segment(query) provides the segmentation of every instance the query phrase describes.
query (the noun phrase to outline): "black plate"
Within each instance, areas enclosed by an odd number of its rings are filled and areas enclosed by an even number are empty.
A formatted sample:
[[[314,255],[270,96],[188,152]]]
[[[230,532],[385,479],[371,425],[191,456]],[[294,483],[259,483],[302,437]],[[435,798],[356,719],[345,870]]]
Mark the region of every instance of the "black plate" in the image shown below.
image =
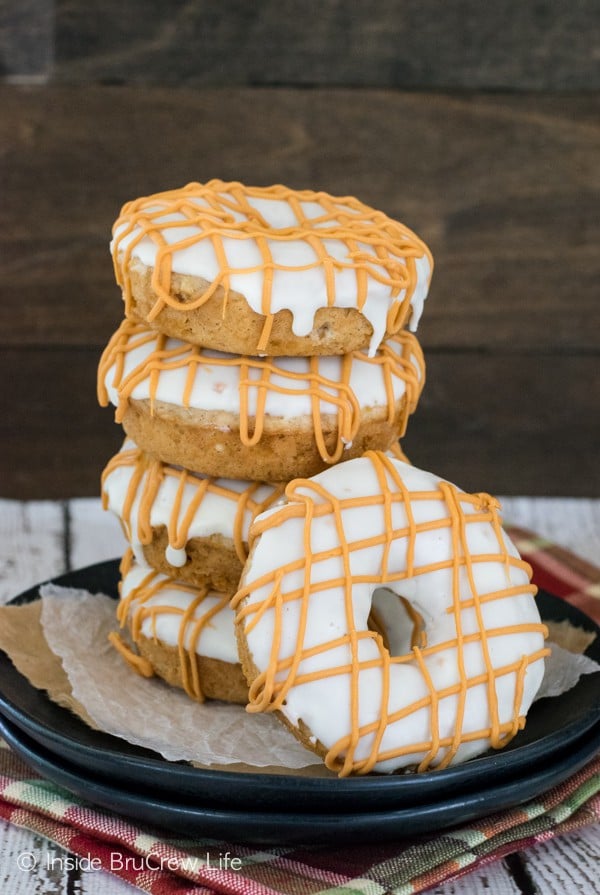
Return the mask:
[[[575,688],[558,698],[541,700],[530,709],[527,726],[504,751],[492,752],[461,765],[423,775],[374,776],[348,779],[196,769],[185,763],[168,762],[159,755],[115,737],[90,729],[72,713],[51,702],[43,691],[33,688],[0,650],[0,713],[52,754],[112,785],[142,786],[160,798],[168,797],[182,804],[201,801],[203,805],[240,810],[275,810],[285,808],[292,802],[296,812],[360,812],[438,803],[440,799],[520,778],[530,768],[536,769],[540,761],[559,760],[571,751],[600,718],[600,674],[583,676]],[[59,585],[117,596],[118,561],[108,561],[52,579]],[[600,630],[590,618],[556,597],[541,592],[537,600],[544,620],[566,620],[600,635]],[[38,598],[39,584],[14,599],[13,603],[28,602]],[[588,655],[600,662],[600,636],[588,649]]]
[[[93,804],[145,825],[178,833],[190,838],[198,837],[261,845],[305,845],[344,844],[391,841],[456,826],[499,811],[517,806],[546,792],[582,767],[600,749],[600,725],[596,725],[566,756],[542,765],[541,769],[527,772],[523,778],[427,804],[398,809],[376,810],[344,815],[343,821],[337,813],[292,813],[231,810],[186,804],[110,785],[91,773],[86,773],[44,749],[0,716],[0,733],[25,762],[46,778]]]

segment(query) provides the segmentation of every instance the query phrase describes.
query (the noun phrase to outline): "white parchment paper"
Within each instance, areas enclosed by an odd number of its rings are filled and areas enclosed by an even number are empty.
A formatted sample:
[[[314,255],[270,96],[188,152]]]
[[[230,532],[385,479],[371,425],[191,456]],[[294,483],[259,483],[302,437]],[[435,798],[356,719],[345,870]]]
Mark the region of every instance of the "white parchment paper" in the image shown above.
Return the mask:
[[[185,760],[207,765],[243,764],[258,768],[275,767],[298,769],[322,764],[319,758],[300,744],[271,714],[248,714],[243,707],[216,702],[196,703],[180,690],[170,687],[157,678],[146,679],[132,672],[108,642],[108,633],[117,628],[114,598],[48,584],[39,588],[42,601],[41,622],[49,648],[60,658],[72,688],[73,697],[83,706],[98,728],[135,744],[152,749],[170,761]],[[600,665],[583,655],[576,654],[551,643],[552,655],[546,662],[546,674],[537,698],[559,695],[575,686],[581,675],[599,671]]]
[[[322,764],[318,756],[306,749],[272,715],[247,713],[242,706],[214,702],[196,703],[181,690],[169,686],[157,678],[146,679],[132,672],[108,641],[108,632],[117,629],[114,598],[48,584],[40,588],[42,603],[41,621],[48,646],[61,659],[72,688],[73,697],[80,702],[100,729],[138,745],[155,750],[171,761],[185,760],[207,765],[245,764],[257,767],[278,766],[293,769]]]

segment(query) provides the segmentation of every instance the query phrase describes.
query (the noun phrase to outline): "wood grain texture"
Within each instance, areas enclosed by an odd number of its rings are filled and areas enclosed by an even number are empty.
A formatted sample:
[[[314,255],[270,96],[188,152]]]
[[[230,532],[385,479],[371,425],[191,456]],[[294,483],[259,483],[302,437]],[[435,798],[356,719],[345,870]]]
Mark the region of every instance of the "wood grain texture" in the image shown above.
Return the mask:
[[[552,499],[532,498],[521,496],[511,497],[501,496],[504,523],[527,528],[541,537],[558,544],[594,564],[598,564],[600,555],[600,500],[593,501],[573,498],[556,498]]]
[[[598,421],[591,409],[600,405],[600,383],[596,357],[515,358],[503,356],[429,352],[428,381],[419,408],[410,422],[404,445],[413,462],[450,479],[467,490],[512,494],[591,496],[598,492]],[[97,407],[95,393],[96,352],[84,348],[6,348],[0,356],[0,381],[13,385],[0,392],[0,468],[3,472],[2,496],[17,498],[60,498],[98,494],[100,471],[122,441],[122,430],[113,424],[113,409]]]
[[[81,568],[94,563],[122,556],[127,548],[127,542],[117,516],[111,512],[99,510],[99,498],[85,498],[68,501],[69,547],[69,566],[74,569]],[[598,515],[600,519],[600,505]]]
[[[563,895],[567,893],[594,892],[598,890],[598,875],[600,839],[600,825],[595,825],[575,832],[556,841],[538,844],[524,856],[527,871],[536,895]],[[579,858],[574,863],[572,857],[575,852]]]
[[[59,504],[48,501],[36,501],[28,502],[0,500],[0,605],[40,581],[44,576],[51,577],[66,571],[65,529],[66,509]]]
[[[102,344],[123,313],[108,251],[111,226],[123,202],[142,194],[216,176],[263,185],[275,182],[323,189],[338,195],[352,194],[412,226],[431,245],[437,264],[421,332],[425,348],[580,352],[599,350],[597,284],[600,273],[600,217],[596,214],[600,197],[600,102],[598,98],[416,95],[382,91],[205,90],[181,91],[102,88],[8,89],[0,90],[3,197],[0,215],[1,286],[12,299],[0,305],[0,337],[2,344]]]
[[[62,497],[97,493],[98,473],[119,442],[119,431],[95,405],[95,366],[102,348],[123,315],[108,249],[110,227],[124,201],[150,192],[216,176],[259,184],[278,182],[354,195],[411,225],[431,246],[437,266],[419,335],[428,363],[428,383],[405,445],[415,460],[466,487],[506,493],[591,495],[600,494],[597,360],[600,349],[599,275],[600,121],[598,96],[412,94],[375,90],[204,89],[200,91],[98,87],[29,89],[1,87],[0,177],[5,186],[0,211],[0,366],[3,377],[0,461],[4,497]]]
[[[592,408],[600,406],[600,381],[597,358],[590,356],[514,356],[428,352],[427,382],[418,408],[410,423],[403,444],[412,462],[446,477],[466,490],[508,494],[594,496],[600,492],[598,464],[600,445],[597,414]]]
[[[59,845],[26,829],[17,828],[2,820],[0,824],[0,874],[6,895],[81,895],[132,895],[141,891],[106,871],[84,871],[77,866],[67,871],[69,853]],[[36,868],[30,871],[19,869],[19,859],[25,856],[25,862],[32,856],[37,863]]]
[[[23,83],[43,83],[47,81],[54,59],[55,33],[54,35],[55,13],[53,0],[9,0],[0,5],[0,79]]]
[[[119,554],[121,542],[110,524],[111,516],[101,510],[99,500],[76,500],[57,505],[49,501],[27,504],[0,499],[0,604],[36,582],[60,573],[70,564],[76,567]],[[69,854],[57,845],[25,829],[16,828],[2,821],[0,825],[0,876],[4,890],[11,895],[28,895],[32,893],[64,895],[79,892],[83,895],[126,895],[135,889],[110,874],[103,872],[60,871],[60,859]],[[597,890],[597,866],[600,853],[600,824],[536,845],[519,854],[519,862],[527,874],[529,895],[593,895]],[[561,544],[580,544],[582,555],[594,555],[599,528],[593,531],[588,522],[600,517],[600,501],[565,501],[560,499],[520,498],[511,503],[511,518],[516,524],[527,525],[533,520],[541,520],[547,528],[540,533],[562,532]],[[518,886],[505,861],[497,861],[462,878],[430,889],[425,895],[518,895],[524,891]],[[31,873],[19,870],[17,857],[24,852],[32,853],[39,866]]]
[[[189,0],[173,4],[158,0],[132,0],[125,4],[109,0],[100,7],[80,0],[60,0],[56,5],[56,61],[53,78],[61,81],[212,85],[347,85],[434,88],[587,89],[600,85],[600,73],[594,52],[598,47],[598,10],[594,0],[544,0],[534,3],[504,0],[489,4],[474,0],[440,4],[439,0],[365,0],[351,4],[336,0],[306,0],[300,5],[290,0],[264,0],[258,5],[239,0]]]
[[[466,876],[452,882],[445,883],[424,891],[422,895],[483,895],[523,895],[522,891],[510,874],[504,862],[497,862],[489,867],[471,873]]]
[[[100,473],[108,459],[119,448],[123,438],[122,430],[112,422],[113,412],[98,407],[95,396],[95,374],[98,357],[96,352],[83,349],[40,349],[21,348],[4,350],[0,353],[0,380],[5,386],[0,392],[0,469],[2,473],[1,494],[5,497],[32,498],[64,498],[75,495],[98,495],[100,486]]]

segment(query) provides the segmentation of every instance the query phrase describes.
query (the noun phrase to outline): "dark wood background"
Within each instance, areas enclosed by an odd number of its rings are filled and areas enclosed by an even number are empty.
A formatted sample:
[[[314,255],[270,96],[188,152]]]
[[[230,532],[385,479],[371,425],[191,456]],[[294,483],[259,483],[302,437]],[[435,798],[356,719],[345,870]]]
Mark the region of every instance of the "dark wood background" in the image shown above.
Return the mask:
[[[215,177],[265,185],[275,182],[354,195],[412,226],[431,246],[437,265],[419,334],[426,353],[429,380],[404,445],[414,461],[472,489],[511,494],[600,496],[600,289],[600,48],[598,2],[503,2],[411,0],[288,2],[112,2],[22,0],[4,5],[0,18],[0,171],[2,191],[0,206],[0,496],[22,498],[97,495],[100,470],[121,440],[110,410],[96,407],[95,374],[99,353],[123,314],[108,251],[111,225],[124,201],[149,192]]]

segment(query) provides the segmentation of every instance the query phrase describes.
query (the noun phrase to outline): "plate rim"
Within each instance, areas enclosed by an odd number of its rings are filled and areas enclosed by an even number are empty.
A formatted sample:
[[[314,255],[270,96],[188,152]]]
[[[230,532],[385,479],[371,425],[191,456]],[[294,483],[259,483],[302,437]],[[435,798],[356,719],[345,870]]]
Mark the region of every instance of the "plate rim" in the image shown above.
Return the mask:
[[[123,804],[143,807],[180,817],[186,824],[216,822],[219,826],[249,824],[255,829],[262,823],[268,823],[275,832],[286,828],[279,839],[274,839],[273,834],[250,836],[236,841],[257,844],[303,844],[308,845],[323,844],[321,836],[334,831],[339,839],[340,814],[334,813],[305,814],[274,811],[229,810],[220,807],[183,805],[155,798],[99,782],[70,767],[68,762],[55,762],[58,756],[39,754],[37,744],[33,747],[11,731],[9,722],[0,717],[0,733],[23,760],[39,774],[92,804],[150,826],[166,829],[178,829],[162,822],[142,820],[132,811],[123,811]],[[586,742],[577,752],[562,756],[558,762],[540,768],[536,773],[527,775],[526,787],[519,787],[520,780],[507,781],[469,794],[459,794],[436,803],[376,811],[355,812],[345,818],[345,843],[355,841],[355,836],[363,840],[370,827],[378,842],[390,824],[394,839],[413,837],[427,831],[433,832],[472,821],[483,816],[517,807],[539,797],[568,778],[592,759],[600,746],[600,721]],[[101,792],[106,797],[100,802],[80,794],[83,786],[90,792],[90,783],[94,793]],[[77,787],[73,789],[56,779],[54,773],[61,778],[77,779]],[[395,826],[411,824],[411,820],[418,819],[417,829],[408,827],[405,834]],[[508,791],[516,793],[498,806],[497,796]],[[461,804],[468,809],[458,821],[454,819],[456,811],[461,809]],[[105,799],[117,796],[120,807],[111,806]],[[306,829],[315,831],[305,839],[302,834]],[[39,769],[40,765],[51,770],[50,776]],[[299,835],[289,836],[290,829],[299,831]],[[439,823],[435,828],[429,826],[434,819]],[[208,832],[195,834],[191,836],[209,836]],[[528,793],[522,799],[519,793]],[[9,737],[5,736],[8,724]]]
[[[0,676],[0,713],[4,714],[4,706],[8,703],[12,708],[11,715],[18,714],[27,720],[27,735],[32,736],[31,726],[41,727],[57,743],[68,741],[72,750],[81,749],[94,756],[110,754],[115,761],[155,771],[159,768],[167,775],[164,768],[176,768],[178,774],[191,779],[231,783],[243,787],[270,782],[277,790],[285,786],[288,790],[300,789],[308,795],[321,796],[330,789],[336,789],[336,795],[353,796],[393,791],[398,793],[432,789],[436,791],[441,783],[447,783],[450,790],[455,781],[484,774],[489,766],[507,765],[507,776],[516,760],[519,770],[526,765],[525,753],[535,744],[557,736],[557,731],[531,743],[475,757],[468,762],[440,770],[433,770],[428,775],[405,774],[341,778],[297,775],[290,773],[249,772],[219,768],[200,768],[184,762],[170,762],[159,754],[105,732],[100,732],[115,743],[114,751],[93,745],[83,744],[72,736],[60,732],[28,714],[17,706],[4,693]],[[82,587],[84,584],[74,584],[73,579],[87,579],[98,574],[99,569],[117,579],[120,560],[116,558],[95,563],[54,576],[34,585],[12,598],[6,605],[18,605],[39,599],[39,587],[49,583],[66,587]],[[600,626],[582,611],[547,591],[539,590],[538,599],[550,598],[555,607],[565,606],[565,616],[587,624],[588,629],[597,633],[596,642],[588,649],[600,653]],[[563,730],[575,729],[565,742],[555,742],[552,754],[584,735],[600,719],[600,705],[597,712],[582,729],[578,720],[571,721]],[[7,661],[25,685],[37,693],[56,710],[70,715],[78,725],[90,730],[80,718],[50,700],[45,691],[33,687],[13,665],[5,652],[0,649],[0,661]],[[119,749],[119,743],[126,743],[131,752],[124,752]],[[465,768],[475,770],[474,774],[465,773]],[[107,595],[116,598],[116,591]],[[12,723],[20,724],[11,717]]]

